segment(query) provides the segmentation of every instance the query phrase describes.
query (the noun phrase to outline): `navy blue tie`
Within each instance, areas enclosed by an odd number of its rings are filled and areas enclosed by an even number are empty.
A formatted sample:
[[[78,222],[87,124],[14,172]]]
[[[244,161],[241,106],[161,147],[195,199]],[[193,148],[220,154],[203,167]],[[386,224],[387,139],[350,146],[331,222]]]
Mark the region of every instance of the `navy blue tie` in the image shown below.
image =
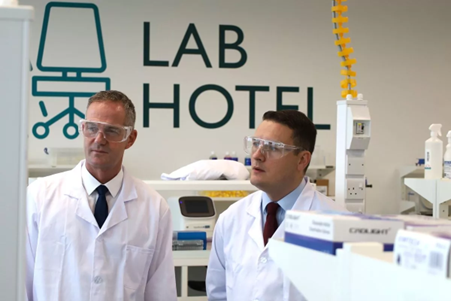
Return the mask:
[[[108,205],[106,199],[106,193],[108,192],[108,188],[103,185],[101,185],[96,188],[96,190],[98,194],[98,198],[96,203],[94,212],[94,216],[99,226],[99,228],[101,228],[107,218],[108,214]]]

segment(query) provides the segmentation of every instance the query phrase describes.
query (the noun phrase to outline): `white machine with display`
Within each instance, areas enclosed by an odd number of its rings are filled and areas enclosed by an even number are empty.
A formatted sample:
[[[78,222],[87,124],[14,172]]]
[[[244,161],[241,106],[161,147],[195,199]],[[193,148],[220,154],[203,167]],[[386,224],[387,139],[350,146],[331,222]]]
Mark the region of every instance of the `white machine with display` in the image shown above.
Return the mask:
[[[171,197],[167,199],[172,215],[173,231],[205,231],[208,239],[212,238],[214,228],[216,220],[216,212],[214,204],[211,198],[203,196],[185,196],[181,197]]]

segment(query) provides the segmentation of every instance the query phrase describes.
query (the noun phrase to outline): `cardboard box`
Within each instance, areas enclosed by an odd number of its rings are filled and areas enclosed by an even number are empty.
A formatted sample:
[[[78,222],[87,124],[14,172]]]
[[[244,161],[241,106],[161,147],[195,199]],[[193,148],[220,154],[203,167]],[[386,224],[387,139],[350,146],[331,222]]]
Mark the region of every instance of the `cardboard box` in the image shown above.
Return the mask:
[[[327,179],[317,179],[316,182],[316,190],[323,194],[327,196],[329,195],[329,180]]]
[[[419,270],[434,275],[440,276],[444,278],[449,278],[451,274],[450,254],[451,254],[451,231],[442,231],[427,233],[417,232],[404,230],[400,230],[397,235],[394,247],[394,263],[408,269]]]
[[[384,244],[384,251],[392,251],[397,231],[404,228],[404,221],[371,216],[362,214],[346,212],[308,211],[304,211],[288,210],[285,219],[285,241],[293,244],[323,252],[335,255],[337,249],[342,248],[344,242],[379,242]]]

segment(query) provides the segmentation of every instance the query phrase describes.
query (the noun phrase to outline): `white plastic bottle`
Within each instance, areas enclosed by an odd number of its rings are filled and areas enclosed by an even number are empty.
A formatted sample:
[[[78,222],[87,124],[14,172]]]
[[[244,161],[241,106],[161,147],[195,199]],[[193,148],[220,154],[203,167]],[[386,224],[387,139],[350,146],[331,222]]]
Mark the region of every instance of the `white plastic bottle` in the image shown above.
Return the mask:
[[[442,164],[443,160],[443,143],[437,136],[441,136],[441,124],[432,124],[429,128],[431,131],[431,137],[425,143],[425,170],[424,174],[426,179],[441,179],[443,176],[443,168]]]
[[[443,176],[447,179],[451,179],[451,131],[448,131],[446,138],[447,137],[448,139],[448,143],[446,147],[446,151],[444,155],[444,170],[445,176]]]
[[[231,160],[238,161],[238,158],[235,151],[232,151],[231,156]]]
[[[217,160],[218,159],[214,151],[211,151],[211,155],[210,155],[209,159],[213,160]]]

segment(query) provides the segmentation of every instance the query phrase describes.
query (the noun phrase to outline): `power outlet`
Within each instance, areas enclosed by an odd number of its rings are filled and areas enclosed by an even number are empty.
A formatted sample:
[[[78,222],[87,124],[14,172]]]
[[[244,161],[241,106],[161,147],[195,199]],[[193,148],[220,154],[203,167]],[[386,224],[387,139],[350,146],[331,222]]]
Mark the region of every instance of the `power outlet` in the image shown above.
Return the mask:
[[[346,181],[347,185],[346,190],[346,199],[353,200],[364,199],[365,197],[365,180],[363,179],[347,179]]]

